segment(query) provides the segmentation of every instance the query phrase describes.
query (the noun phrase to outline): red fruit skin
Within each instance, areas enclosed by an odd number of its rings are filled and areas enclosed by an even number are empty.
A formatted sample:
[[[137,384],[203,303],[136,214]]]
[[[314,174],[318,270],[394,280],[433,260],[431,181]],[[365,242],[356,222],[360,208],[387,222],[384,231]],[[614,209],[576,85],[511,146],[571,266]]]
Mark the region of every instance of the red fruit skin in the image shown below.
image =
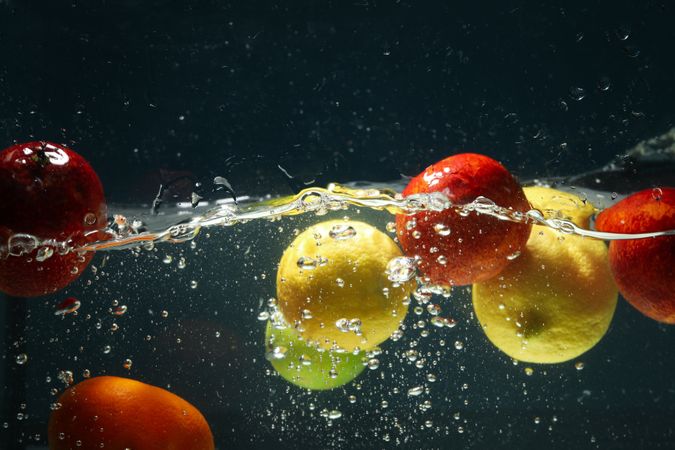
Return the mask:
[[[70,241],[71,245],[78,246],[98,238],[96,232],[85,238],[85,233],[103,229],[107,221],[107,208],[101,183],[97,175],[85,159],[73,151],[60,145],[46,142],[30,142],[12,146],[0,152],[0,235],[0,291],[16,297],[33,297],[55,292],[78,278],[93,256],[92,251],[79,255],[73,252],[63,255],[57,253],[42,262],[36,260],[37,250],[18,256],[8,255],[8,241],[11,236],[18,233],[30,234],[42,240],[51,239],[61,242]]]
[[[609,263],[620,292],[629,303],[645,315],[655,320],[675,325],[675,236],[660,236],[662,237],[628,240],[619,240],[611,241],[609,247]],[[641,191],[628,197],[600,213],[596,220],[596,229],[606,232],[623,233],[637,233],[670,230],[675,229],[675,188],[658,188]]]
[[[528,239],[531,228],[530,224],[508,222],[493,217],[473,213],[463,218],[452,209],[440,212],[422,212],[411,215],[397,215],[396,222],[397,236],[405,253],[410,256],[418,255],[421,259],[419,267],[423,275],[429,278],[432,283],[444,285],[465,285],[486,280],[495,276],[510,263],[507,257],[523,249]],[[522,212],[528,211],[530,206],[520,185],[515,179],[498,161],[480,154],[466,153],[452,156],[430,166],[412,180],[403,191],[404,196],[418,193],[443,192],[454,204],[467,204],[481,196],[487,197],[498,205]],[[442,224],[450,228],[451,234],[443,237],[433,229],[435,224]],[[417,221],[415,228],[408,231],[405,224],[413,218]],[[442,265],[436,259],[441,255],[445,256],[448,264]],[[414,230],[422,234],[418,240],[413,237]],[[432,253],[433,246],[439,250]]]

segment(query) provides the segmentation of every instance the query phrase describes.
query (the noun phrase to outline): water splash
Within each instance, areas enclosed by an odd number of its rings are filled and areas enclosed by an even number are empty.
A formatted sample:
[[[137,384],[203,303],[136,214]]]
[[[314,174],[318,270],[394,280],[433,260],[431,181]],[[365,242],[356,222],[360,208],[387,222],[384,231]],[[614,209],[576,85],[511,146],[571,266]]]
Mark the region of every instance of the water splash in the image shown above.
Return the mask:
[[[568,220],[548,216],[537,209],[521,212],[502,207],[485,197],[479,197],[467,204],[454,204],[445,194],[438,192],[412,195],[405,197],[388,187],[355,189],[332,183],[326,188],[308,188],[295,195],[271,200],[220,204],[200,214],[194,213],[184,220],[159,230],[148,230],[144,223],[138,220],[131,221],[132,226],[121,228],[116,226],[117,220],[105,231],[107,238],[68,251],[82,252],[124,249],[153,246],[158,243],[181,243],[194,239],[202,229],[213,227],[228,227],[256,220],[275,220],[283,217],[311,213],[321,216],[333,211],[345,210],[350,206],[386,211],[392,214],[413,214],[425,211],[438,212],[450,209],[463,216],[474,214],[486,215],[502,220],[520,223],[528,223],[545,226],[564,234],[570,234],[604,240],[623,240],[675,235],[675,229],[656,232],[628,234],[611,233],[582,228]],[[0,255],[16,256],[37,248],[54,247],[59,249],[59,254],[63,254],[63,244],[49,240],[42,241],[32,236],[17,234],[17,239],[11,241],[11,248],[0,248]]]

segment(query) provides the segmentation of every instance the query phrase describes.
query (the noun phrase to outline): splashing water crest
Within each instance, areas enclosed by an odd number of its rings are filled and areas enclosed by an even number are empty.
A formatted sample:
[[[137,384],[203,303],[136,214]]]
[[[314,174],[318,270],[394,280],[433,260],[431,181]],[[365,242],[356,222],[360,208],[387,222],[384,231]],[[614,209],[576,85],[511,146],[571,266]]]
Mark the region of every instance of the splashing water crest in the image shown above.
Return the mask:
[[[0,247],[0,257],[17,256],[39,249],[40,259],[51,256],[54,247],[61,254],[70,251],[82,252],[125,249],[152,246],[157,243],[181,243],[194,239],[203,228],[222,226],[227,227],[255,220],[276,220],[286,216],[293,216],[306,213],[314,213],[320,216],[332,211],[344,210],[351,206],[387,211],[392,214],[411,214],[427,211],[437,212],[451,209],[463,216],[468,216],[472,213],[491,216],[497,219],[520,223],[529,223],[545,226],[565,234],[571,234],[604,240],[623,240],[675,235],[675,230],[630,234],[611,233],[582,228],[568,220],[546,216],[543,212],[533,209],[526,212],[519,212],[499,206],[489,199],[481,196],[467,204],[455,204],[445,195],[439,192],[412,195],[405,197],[388,188],[354,189],[331,183],[327,188],[308,188],[293,196],[247,203],[226,203],[218,205],[201,214],[194,214],[164,229],[148,230],[143,222],[137,219],[125,221],[132,226],[121,228],[115,226],[115,221],[105,232],[109,238],[75,248],[66,243],[40,239],[34,236],[18,233],[9,239],[8,245]],[[336,230],[334,238],[343,239],[351,237],[349,230]]]

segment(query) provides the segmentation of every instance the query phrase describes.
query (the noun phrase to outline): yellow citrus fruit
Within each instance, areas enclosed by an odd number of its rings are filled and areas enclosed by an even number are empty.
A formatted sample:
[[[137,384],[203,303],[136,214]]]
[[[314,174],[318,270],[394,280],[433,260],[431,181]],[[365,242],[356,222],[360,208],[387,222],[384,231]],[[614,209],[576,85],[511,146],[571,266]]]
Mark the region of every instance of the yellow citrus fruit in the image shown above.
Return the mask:
[[[533,226],[525,251],[497,277],[473,286],[473,304],[476,315],[486,335],[494,345],[514,359],[535,363],[557,363],[575,358],[593,347],[606,333],[616,307],[618,292],[609,268],[606,245],[602,242],[574,235],[562,234],[544,226]],[[594,208],[574,195],[547,188],[525,188],[525,194],[533,207],[542,211],[546,216],[568,219],[580,226],[587,226]]]
[[[345,352],[340,353],[328,350],[321,349],[311,345],[304,341],[296,330],[290,327],[282,328],[276,328],[268,321],[265,340],[267,358],[280,376],[291,383],[300,387],[315,390],[326,390],[341,386],[348,383],[358,376],[365,368],[363,360],[364,356],[362,352],[357,354]]]
[[[387,339],[397,328],[406,315],[409,298],[414,283],[409,281],[401,284],[390,281],[386,272],[388,261],[403,255],[391,238],[371,225],[352,220],[333,220],[314,225],[299,234],[285,251],[280,261],[277,276],[277,292],[279,309],[287,321],[299,331],[304,339],[325,349],[342,349],[349,352],[372,349]]]

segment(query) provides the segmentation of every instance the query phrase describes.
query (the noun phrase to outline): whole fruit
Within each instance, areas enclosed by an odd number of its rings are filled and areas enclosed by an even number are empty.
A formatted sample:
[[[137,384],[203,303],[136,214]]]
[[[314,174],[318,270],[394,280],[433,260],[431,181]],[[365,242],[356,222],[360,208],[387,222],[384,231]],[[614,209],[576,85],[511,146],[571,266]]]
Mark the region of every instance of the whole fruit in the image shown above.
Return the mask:
[[[473,285],[472,292],[474,310],[483,330],[491,342],[502,351],[517,360],[536,363],[557,363],[576,358],[597,344],[607,331],[614,313],[618,296],[617,288],[613,281],[607,258],[607,250],[604,242],[573,235],[565,235],[544,226],[534,225],[525,250],[496,278]],[[533,207],[543,211],[546,216],[569,220],[581,227],[587,227],[594,208],[574,195],[546,188],[535,187],[524,190]]]
[[[400,284],[390,281],[386,272],[389,261],[402,255],[401,251],[389,236],[370,225],[359,221],[333,220],[314,225],[299,234],[284,252],[279,264],[277,275],[277,294],[279,308],[287,322],[299,330],[303,338],[327,350],[343,349],[348,352],[372,349],[389,338],[405,318],[413,285],[410,281]]]
[[[675,324],[675,235],[650,238],[611,241],[609,248],[609,260],[614,277],[624,298],[637,309],[652,319],[669,324]],[[601,231],[617,233],[643,233],[675,229],[675,188],[665,187],[641,191],[626,198],[599,214],[596,221],[596,228]]]
[[[65,244],[70,250],[97,238],[95,231],[106,227],[107,209],[100,180],[92,168],[80,155],[61,145],[45,142],[30,142],[11,146],[0,153],[0,239],[0,290],[12,296],[29,297],[52,293],[66,286],[78,278],[93,256],[92,252],[79,254],[73,251],[66,251],[56,244]]]
[[[276,328],[268,321],[265,339],[267,358],[280,376],[291,383],[300,387],[313,390],[326,390],[341,386],[355,379],[365,368],[362,360],[365,355],[343,352],[339,353],[333,351],[320,349],[315,346],[310,345],[302,339],[299,333],[291,327],[281,328]]]
[[[432,284],[449,285],[465,285],[490,279],[503,270],[510,262],[510,256],[520,251],[524,247],[532,225],[501,220],[484,214],[461,215],[452,208],[439,212],[425,211],[410,215],[398,214],[396,220],[397,235],[405,254],[419,257],[419,267],[422,273]],[[457,205],[470,203],[480,196],[486,197],[500,206],[524,213],[530,209],[522,188],[512,175],[498,162],[484,155],[467,153],[452,156],[430,166],[423,172],[411,180],[403,192],[404,196],[420,193],[441,192]]]
[[[109,376],[101,376],[85,380],[65,391],[58,399],[59,408],[51,413],[48,426],[48,440],[50,450],[98,449],[115,450],[158,450],[175,449],[214,450],[213,436],[208,424],[202,414],[194,406],[171,392],[131,379]]]

